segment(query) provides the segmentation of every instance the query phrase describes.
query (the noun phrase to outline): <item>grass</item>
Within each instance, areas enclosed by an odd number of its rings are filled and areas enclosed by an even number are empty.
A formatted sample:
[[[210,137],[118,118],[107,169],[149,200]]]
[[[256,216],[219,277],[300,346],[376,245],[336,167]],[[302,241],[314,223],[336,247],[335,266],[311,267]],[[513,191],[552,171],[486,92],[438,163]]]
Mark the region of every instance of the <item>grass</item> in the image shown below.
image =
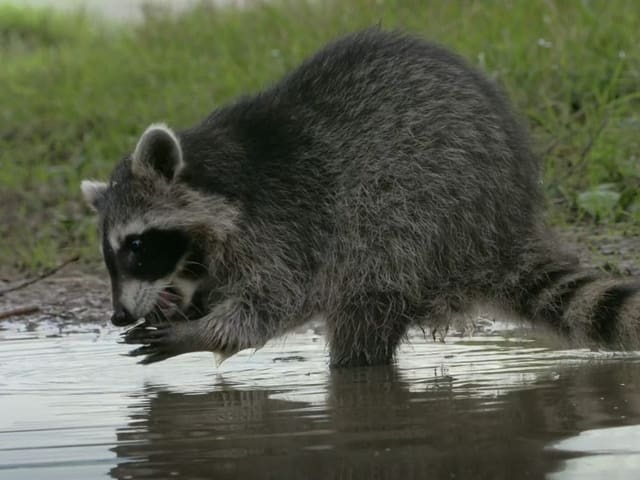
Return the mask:
[[[638,27],[640,23],[640,3],[634,0],[592,1],[475,1],[373,0],[273,1],[243,9],[202,6],[178,18],[155,11],[141,25],[101,24],[87,16],[0,6],[0,265],[13,271],[42,268],[79,252],[84,259],[97,259],[97,243],[93,215],[82,205],[78,186],[82,177],[105,178],[118,159],[134,146],[136,138],[151,121],[166,121],[177,128],[193,124],[217,106],[242,93],[255,91],[274,81],[325,42],[345,32],[376,24],[416,32],[454,48],[504,85],[529,124],[545,166],[545,186],[553,222],[583,222],[636,231],[640,228],[640,58]]]

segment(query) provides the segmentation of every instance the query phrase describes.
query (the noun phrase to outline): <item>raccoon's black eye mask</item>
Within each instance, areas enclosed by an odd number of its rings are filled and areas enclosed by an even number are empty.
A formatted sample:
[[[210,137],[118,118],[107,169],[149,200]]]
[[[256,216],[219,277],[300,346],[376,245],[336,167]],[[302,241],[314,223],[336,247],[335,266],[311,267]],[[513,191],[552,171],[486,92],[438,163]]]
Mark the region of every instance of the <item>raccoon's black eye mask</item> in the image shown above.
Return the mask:
[[[165,277],[175,271],[179,262],[187,253],[189,246],[189,238],[187,234],[179,230],[150,229],[140,234],[133,234],[126,237],[116,255],[118,265],[123,273],[138,279],[152,281]]]

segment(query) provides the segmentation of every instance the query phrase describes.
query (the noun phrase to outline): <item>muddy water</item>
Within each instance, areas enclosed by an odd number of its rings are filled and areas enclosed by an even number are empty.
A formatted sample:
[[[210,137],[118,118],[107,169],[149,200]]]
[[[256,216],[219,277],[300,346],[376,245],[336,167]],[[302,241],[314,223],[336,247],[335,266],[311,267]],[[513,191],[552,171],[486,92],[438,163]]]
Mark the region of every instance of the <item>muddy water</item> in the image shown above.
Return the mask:
[[[640,357],[597,354],[584,351],[555,351],[511,333],[497,332],[466,338],[450,337],[445,345],[425,340],[418,331],[402,349],[396,367],[329,371],[322,332],[313,327],[272,343],[257,353],[243,352],[216,369],[210,354],[192,354],[143,368],[124,355],[129,346],[117,344],[118,331],[105,325],[47,322],[0,322],[0,479],[166,478],[355,479],[451,478],[494,479],[548,478],[553,479],[638,479],[640,470]]]

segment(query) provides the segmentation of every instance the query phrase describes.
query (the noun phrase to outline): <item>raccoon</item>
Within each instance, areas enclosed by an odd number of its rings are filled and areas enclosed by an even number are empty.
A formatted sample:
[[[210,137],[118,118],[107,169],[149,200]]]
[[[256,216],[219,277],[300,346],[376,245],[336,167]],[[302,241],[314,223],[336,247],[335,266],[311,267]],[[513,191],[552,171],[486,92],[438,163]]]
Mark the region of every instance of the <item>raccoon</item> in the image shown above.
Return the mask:
[[[146,318],[124,334],[125,342],[141,345],[130,353],[148,364],[188,352],[211,351],[226,357],[246,348],[256,348],[321,313],[326,319],[331,367],[389,364],[409,327],[420,326],[444,332],[453,317],[470,311],[478,304],[487,304],[551,327],[573,342],[616,349],[640,346],[640,284],[637,279],[616,279],[581,267],[575,257],[558,246],[543,217],[539,161],[532,152],[527,132],[503,93],[492,81],[445,48],[405,33],[368,29],[331,42],[272,87],[219,108],[195,126],[177,132],[163,124],[153,124],[143,133],[133,151],[119,162],[108,183],[82,181],[83,197],[99,214],[102,250],[112,285],[113,325],[124,326]]]

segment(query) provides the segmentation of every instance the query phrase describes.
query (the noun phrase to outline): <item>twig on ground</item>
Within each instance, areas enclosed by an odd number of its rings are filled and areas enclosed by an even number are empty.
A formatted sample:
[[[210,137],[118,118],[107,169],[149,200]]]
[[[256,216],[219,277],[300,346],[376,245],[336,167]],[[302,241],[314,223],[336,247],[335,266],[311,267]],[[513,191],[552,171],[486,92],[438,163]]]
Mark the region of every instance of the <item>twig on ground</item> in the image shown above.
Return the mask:
[[[40,311],[40,306],[34,305],[28,306],[18,307],[3,311],[0,311],[0,320],[16,316],[26,315]]]
[[[7,293],[15,291],[26,287],[44,279],[56,273],[63,268],[71,263],[75,262],[79,260],[79,255],[76,255],[64,261],[60,264],[54,267],[31,279],[22,282],[16,285],[0,290],[0,297]]]

